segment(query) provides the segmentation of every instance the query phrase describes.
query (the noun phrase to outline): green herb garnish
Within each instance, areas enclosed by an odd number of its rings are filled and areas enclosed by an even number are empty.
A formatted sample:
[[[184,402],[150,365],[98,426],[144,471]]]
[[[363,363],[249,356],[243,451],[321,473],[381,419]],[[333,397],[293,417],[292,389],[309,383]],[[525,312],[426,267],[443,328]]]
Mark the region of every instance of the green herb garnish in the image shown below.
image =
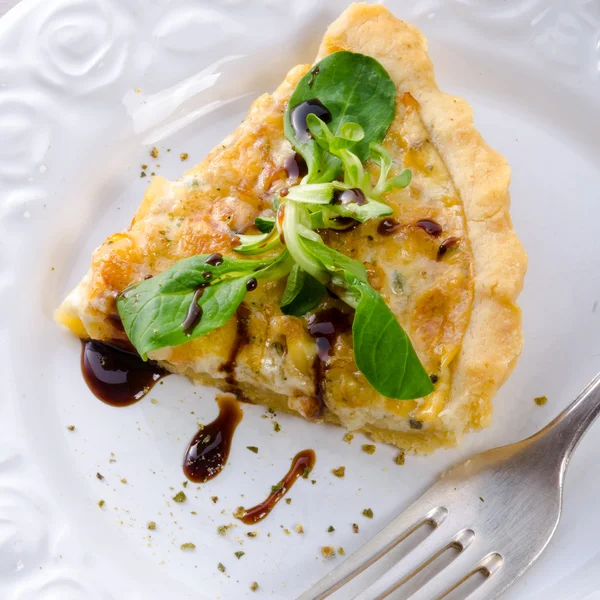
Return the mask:
[[[340,467],[333,469],[332,472],[336,477],[343,478],[345,475],[345,466],[340,466]]]
[[[290,99],[284,118],[284,135],[308,165],[308,173],[299,184],[283,191],[273,200],[276,217],[262,216],[255,219],[258,235],[237,235],[232,249],[240,255],[268,255],[261,260],[236,259],[201,255],[181,260],[160,275],[132,286],[118,297],[117,307],[128,337],[144,360],[151,351],[184,343],[224,325],[234,314],[248,292],[255,289],[257,282],[288,277],[280,308],[286,314],[300,317],[318,307],[328,288],[356,311],[352,328],[355,362],[372,386],[384,396],[401,400],[424,397],[433,391],[433,386],[408,337],[379,293],[369,285],[364,265],[325,245],[318,231],[326,229],[341,229],[394,213],[384,200],[390,190],[407,187],[412,179],[410,170],[398,168],[381,144],[395,115],[396,86],[380,63],[369,56],[343,51],[329,55],[301,79]],[[379,176],[374,182],[363,164],[368,159],[379,167]]]
[[[186,542],[188,543],[183,543],[180,547],[181,551],[195,550],[196,548],[195,544],[190,542]]]
[[[180,491],[172,498],[174,501],[178,503],[182,503],[186,501],[188,499],[183,491]]]

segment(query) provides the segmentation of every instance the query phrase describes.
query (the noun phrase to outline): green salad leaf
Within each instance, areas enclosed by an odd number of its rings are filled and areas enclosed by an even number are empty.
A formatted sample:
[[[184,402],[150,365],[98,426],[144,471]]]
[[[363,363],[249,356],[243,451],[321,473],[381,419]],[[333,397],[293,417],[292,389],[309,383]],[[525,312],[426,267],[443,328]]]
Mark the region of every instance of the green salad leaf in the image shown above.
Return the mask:
[[[372,386],[380,393],[387,397],[402,400],[422,397],[432,392],[434,388],[414,349],[408,336],[402,328],[380,294],[369,285],[364,267],[359,261],[353,260],[321,243],[305,239],[302,244],[312,256],[318,259],[332,276],[330,283],[345,290],[343,299],[356,310],[352,328],[354,353],[356,364]]]
[[[255,225],[261,233],[270,233],[273,229],[275,225],[275,219],[266,217],[255,217]]]
[[[147,358],[148,352],[165,347],[179,345],[222,326],[231,318],[246,295],[248,281],[253,278],[257,280],[279,279],[288,273],[293,264],[288,253],[284,252],[274,259],[266,261],[241,261],[223,258],[223,263],[212,267],[213,276],[206,278],[211,266],[205,262],[210,255],[200,255],[177,262],[169,269],[153,278],[145,280],[126,289],[117,300],[117,308],[127,335],[143,359]],[[186,331],[183,326],[198,289],[203,289],[202,295],[196,301],[201,310],[201,316],[191,330]]]
[[[280,303],[283,314],[301,317],[318,306],[326,292],[325,286],[295,264],[288,276],[285,290]]]
[[[273,229],[270,232],[253,235],[238,235],[238,244],[233,249],[240,254],[260,254],[272,249],[282,246],[277,230]]]
[[[363,138],[355,143],[354,152],[363,161],[367,159],[369,154],[369,143],[382,141],[395,113],[396,86],[387,72],[377,60],[361,54],[344,51],[340,51],[323,58],[313,69],[302,77],[291,97],[284,118],[284,128],[285,136],[292,145],[304,158],[308,167],[308,183],[331,182],[341,170],[341,160],[322,149],[315,140],[301,141],[297,137],[290,119],[290,113],[296,106],[308,100],[317,99],[326,107],[331,114],[330,131],[336,136],[340,136],[342,127],[347,123],[357,123],[363,128]]]
[[[330,275],[330,282],[336,285],[344,286],[348,275],[349,275],[360,281],[367,282],[367,275],[366,270],[362,262],[352,259],[320,242],[305,238],[302,238],[302,245],[313,258],[319,261],[322,266],[321,268],[327,270]]]
[[[360,294],[360,300],[356,309],[352,330],[355,361],[359,369],[378,392],[387,397],[402,400],[424,397],[435,390],[431,380],[420,361],[408,336],[402,328],[382,297],[369,284],[355,279],[350,285]]]
[[[127,289],[121,294],[121,298],[125,299],[132,295],[133,290],[152,290],[162,293],[174,294],[193,290],[201,286],[211,284],[213,285],[225,277],[234,277],[255,271],[270,265],[270,260],[237,260],[217,255],[208,255],[198,255],[178,261],[165,271],[150,279],[145,280]]]

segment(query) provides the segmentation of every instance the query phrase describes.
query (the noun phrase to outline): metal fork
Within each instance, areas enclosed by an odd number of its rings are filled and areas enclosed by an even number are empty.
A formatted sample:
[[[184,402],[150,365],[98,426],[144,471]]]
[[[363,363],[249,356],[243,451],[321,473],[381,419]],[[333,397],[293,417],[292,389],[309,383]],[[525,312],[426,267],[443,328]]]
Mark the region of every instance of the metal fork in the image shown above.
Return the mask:
[[[420,600],[446,599],[495,600],[531,566],[551,540],[560,519],[564,476],[571,456],[578,443],[600,413],[600,374],[598,374],[570,406],[541,431],[523,441],[484,452],[449,470],[434,485],[376,536],[303,594],[298,600],[320,600],[326,598],[365,600],[381,600],[385,598]],[[369,572],[383,572],[374,582],[369,583]]]

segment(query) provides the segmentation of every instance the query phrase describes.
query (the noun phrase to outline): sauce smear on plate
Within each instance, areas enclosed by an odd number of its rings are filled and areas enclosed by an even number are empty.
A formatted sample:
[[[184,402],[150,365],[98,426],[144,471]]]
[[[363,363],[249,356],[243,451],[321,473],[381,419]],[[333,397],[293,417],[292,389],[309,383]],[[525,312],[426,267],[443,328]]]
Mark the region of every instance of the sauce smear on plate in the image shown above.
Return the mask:
[[[309,473],[314,467],[316,460],[315,452],[311,449],[307,449],[300,452],[293,458],[291,467],[285,476],[277,485],[273,486],[271,494],[261,503],[249,509],[240,509],[234,516],[246,524],[251,525],[261,521],[272,511],[275,506],[285,495],[297,479],[301,476],[307,478]]]
[[[156,382],[169,373],[151,361],[144,362],[137,353],[129,351],[114,345],[94,340],[82,341],[81,367],[83,376],[90,390],[101,400],[110,405],[118,407],[128,406],[138,401],[147,394]]]
[[[223,395],[216,398],[219,408],[219,414],[215,420],[201,428],[190,443],[186,452],[183,467],[185,476],[190,480],[196,483],[203,483],[217,476],[222,470],[227,462],[234,433],[243,416],[242,411],[237,400],[230,396]]]

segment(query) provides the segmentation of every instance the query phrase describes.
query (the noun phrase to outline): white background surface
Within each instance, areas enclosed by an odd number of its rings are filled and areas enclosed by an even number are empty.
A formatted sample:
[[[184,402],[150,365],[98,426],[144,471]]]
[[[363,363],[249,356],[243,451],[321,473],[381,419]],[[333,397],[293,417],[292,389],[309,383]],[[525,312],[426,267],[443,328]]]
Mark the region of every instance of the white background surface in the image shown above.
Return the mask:
[[[17,4],[18,0],[0,0],[0,16],[4,15],[8,10]]]
[[[259,581],[264,598],[291,599],[341,560],[323,561],[318,548],[329,543],[351,552],[417,496],[447,466],[470,453],[524,437],[539,428],[569,402],[598,369],[600,353],[600,240],[595,225],[600,219],[600,162],[598,108],[600,7],[598,1],[476,0],[389,2],[394,12],[425,31],[441,88],[465,97],[473,104],[476,123],[488,142],[506,155],[513,168],[512,201],[515,226],[529,253],[530,266],[522,301],[527,346],[516,371],[497,398],[494,427],[467,439],[459,450],[408,460],[403,468],[393,464],[394,451],[381,445],[373,457],[361,452],[359,437],[348,447],[340,430],[278,416],[283,432],[276,434],[260,408],[245,406],[227,470],[206,486],[188,486],[185,506],[170,500],[182,488],[181,455],[198,422],[210,422],[216,412],[212,394],[170,377],[151,394],[159,403],[143,402],[124,410],[111,409],[92,398],[78,374],[79,343],[54,325],[51,312],[86,270],[92,250],[109,234],[128,224],[147,184],[138,174],[152,144],[161,148],[159,173],[175,179],[182,171],[178,153],[186,150],[196,162],[241,120],[252,98],[274,87],[291,65],[312,60],[320,35],[347,2],[249,1],[31,0],[0,21],[0,359],[5,379],[0,400],[0,599],[17,600],[183,598],[254,599],[248,583]],[[567,476],[564,517],[546,554],[506,596],[516,600],[592,600],[600,595],[598,424],[579,447]],[[233,522],[231,514],[238,505],[258,502],[287,469],[291,457],[306,446],[317,449],[316,485],[301,480],[292,491],[292,505],[280,504],[251,540],[241,524],[224,537],[216,535],[216,526]],[[330,469],[346,465],[346,478],[336,479]],[[531,400],[544,393],[550,399],[542,409]],[[179,545],[194,541],[196,552],[181,553]],[[146,521],[155,519],[158,529],[149,537]],[[376,514],[371,522],[360,515],[367,506]],[[246,451],[247,444],[260,447],[258,456]],[[360,536],[351,533],[352,522],[360,523]],[[295,524],[303,523],[305,535],[295,534]],[[239,562],[232,553],[241,549],[247,553]],[[220,561],[228,568],[225,576],[215,568]]]

